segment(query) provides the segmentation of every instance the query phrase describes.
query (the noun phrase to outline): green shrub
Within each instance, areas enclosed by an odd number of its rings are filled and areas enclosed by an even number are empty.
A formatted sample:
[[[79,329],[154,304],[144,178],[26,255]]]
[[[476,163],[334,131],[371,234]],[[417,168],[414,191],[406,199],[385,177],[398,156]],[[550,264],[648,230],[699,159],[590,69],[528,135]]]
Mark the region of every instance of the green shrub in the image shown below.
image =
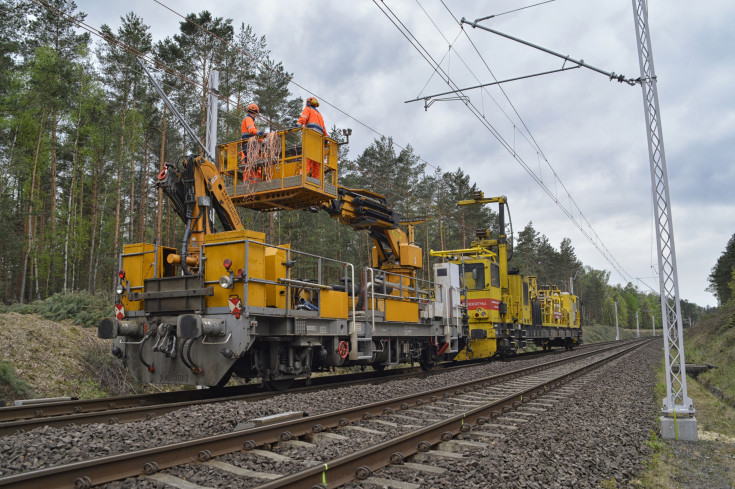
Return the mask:
[[[663,441],[658,438],[655,432],[651,431],[650,432],[649,440],[644,443],[650,448],[657,454],[662,453],[666,447]]]
[[[85,327],[95,326],[101,318],[112,314],[113,300],[109,294],[102,294],[92,295],[85,292],[77,292],[65,294],[58,293],[44,300],[26,304],[14,304],[1,307],[0,312],[13,312],[23,314],[40,314],[43,318],[55,321],[61,321],[65,319],[71,319],[74,324]]]
[[[33,393],[32,388],[24,381],[16,376],[15,368],[9,362],[0,362],[0,389],[16,399],[32,397]]]

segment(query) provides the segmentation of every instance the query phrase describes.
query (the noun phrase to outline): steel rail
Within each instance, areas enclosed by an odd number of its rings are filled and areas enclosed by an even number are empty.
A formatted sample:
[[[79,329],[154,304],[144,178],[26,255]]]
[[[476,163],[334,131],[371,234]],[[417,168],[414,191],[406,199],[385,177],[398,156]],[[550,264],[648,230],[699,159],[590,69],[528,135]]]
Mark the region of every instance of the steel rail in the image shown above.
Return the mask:
[[[352,422],[404,410],[456,394],[468,392],[551,368],[566,363],[609,351],[616,347],[609,347],[514,371],[465,382],[455,385],[329,413],[193,440],[127,453],[98,458],[14,475],[0,478],[0,488],[47,487],[79,489],[138,475],[151,475],[162,469],[196,461],[204,462],[214,457],[243,450],[250,450],[262,445],[285,441],[327,429],[348,425]]]
[[[326,389],[358,384],[362,382],[390,381],[411,376],[424,377],[488,361],[485,359],[438,364],[440,368],[429,371],[420,371],[417,366],[374,372],[331,375],[312,378],[310,387],[305,385],[304,379],[299,379],[298,386],[283,392],[264,392],[261,384],[249,384],[218,389],[186,390],[180,391],[100,399],[70,400],[5,407],[0,408],[0,436],[28,431],[42,426],[61,427],[71,424],[78,425],[97,423],[113,424],[147,419],[189,406],[235,400],[259,400],[284,393],[301,393],[319,389]],[[535,352],[527,352],[509,359],[516,360],[542,355],[560,353],[560,351],[545,352],[540,350]]]
[[[303,393],[319,390],[329,389],[370,382],[381,382],[416,376],[423,377],[445,372],[449,369],[461,368],[461,366],[453,366],[429,372],[418,370],[418,366],[379,372],[335,375],[315,378],[310,386],[298,387],[283,391],[264,391],[260,384],[251,384],[229,388],[232,391],[210,390],[211,395],[193,396],[189,399],[180,401],[175,400],[186,396],[175,395],[172,400],[164,396],[156,403],[154,398],[146,398],[145,403],[135,404],[135,398],[129,401],[125,398],[120,398],[128,407],[111,406],[107,409],[94,407],[105,405],[106,400],[91,400],[84,411],[79,410],[71,414],[64,414],[43,416],[48,407],[61,412],[69,412],[69,407],[52,404],[35,407],[36,418],[0,422],[0,436],[28,431],[42,426],[59,427],[97,423],[114,424],[126,422],[145,420],[187,407],[229,401],[257,401],[270,398],[287,393]],[[188,392],[207,392],[208,390],[180,391],[173,394],[184,394]],[[71,406],[80,406],[72,402]]]
[[[4,427],[6,423],[37,418],[52,418],[56,416],[75,415],[85,413],[105,411],[108,416],[114,416],[117,411],[129,408],[144,408],[166,404],[195,403],[199,401],[217,402],[225,400],[237,400],[243,396],[261,394],[265,388],[260,384],[246,384],[218,389],[185,390],[169,392],[116,397],[100,399],[70,400],[5,407],[0,408],[0,434],[5,432]],[[335,383],[342,386],[346,383],[385,377],[390,380],[398,376],[419,372],[418,367],[407,367],[405,368],[388,370],[378,373],[354,373],[322,376],[311,378],[311,386],[326,388],[330,384]],[[297,379],[298,386],[286,392],[301,392],[310,388],[305,385],[304,379]],[[281,392],[270,392],[271,396]],[[49,419],[49,425],[53,425]]]
[[[405,458],[420,452],[424,452],[442,441],[447,441],[457,434],[470,432],[473,426],[480,426],[499,416],[564,385],[570,380],[640,347],[644,344],[638,343],[602,359],[568,373],[563,374],[551,380],[542,382],[499,400],[494,401],[466,412],[368,448],[309,468],[256,487],[256,489],[298,489],[306,487],[317,488],[333,488],[356,480],[364,480],[371,476],[374,471],[392,464],[402,464]]]

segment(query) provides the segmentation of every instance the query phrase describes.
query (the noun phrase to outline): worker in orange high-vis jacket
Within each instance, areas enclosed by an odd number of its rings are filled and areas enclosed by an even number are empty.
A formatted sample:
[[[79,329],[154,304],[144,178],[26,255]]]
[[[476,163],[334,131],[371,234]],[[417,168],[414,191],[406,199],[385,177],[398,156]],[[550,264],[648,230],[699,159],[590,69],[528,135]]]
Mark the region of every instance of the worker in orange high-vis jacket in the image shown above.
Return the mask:
[[[319,104],[318,100],[314,97],[309,97],[306,101],[306,105],[301,115],[298,120],[298,125],[308,128],[323,134],[323,136],[328,137],[323,118],[317,108]],[[319,178],[320,174],[320,163],[307,158],[307,175],[312,177]]]
[[[323,118],[319,111],[315,108],[319,106],[317,99],[313,97],[309,97],[306,102],[306,106],[298,120],[298,125],[307,127],[321,133],[326,137],[328,136],[325,126]]]
[[[247,164],[247,153],[246,146],[247,140],[254,136],[260,135],[264,134],[261,132],[259,133],[255,124],[255,120],[259,114],[259,107],[254,103],[250,103],[247,108],[247,114],[241,124],[242,149],[241,158],[243,164]],[[247,181],[251,182],[260,181],[262,177],[260,169],[249,169],[244,172],[243,181]]]
[[[255,120],[259,113],[259,107],[253,103],[248,105],[247,110],[247,114],[241,123],[241,127],[242,139],[246,140],[253,136],[258,134],[257,128],[255,124]]]

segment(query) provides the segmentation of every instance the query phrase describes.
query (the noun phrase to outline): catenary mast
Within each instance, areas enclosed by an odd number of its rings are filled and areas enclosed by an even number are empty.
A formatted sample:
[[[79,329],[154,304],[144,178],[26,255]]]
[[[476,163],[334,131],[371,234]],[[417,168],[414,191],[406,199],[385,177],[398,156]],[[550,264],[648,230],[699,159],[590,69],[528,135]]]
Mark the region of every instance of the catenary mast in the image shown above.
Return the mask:
[[[681,311],[667,171],[659,109],[657,86],[648,23],[647,0],[632,0],[636,33],[647,134],[655,218],[665,360],[667,394],[663,401],[661,422],[663,437],[690,440],[697,440],[696,420],[692,401],[687,394]]]

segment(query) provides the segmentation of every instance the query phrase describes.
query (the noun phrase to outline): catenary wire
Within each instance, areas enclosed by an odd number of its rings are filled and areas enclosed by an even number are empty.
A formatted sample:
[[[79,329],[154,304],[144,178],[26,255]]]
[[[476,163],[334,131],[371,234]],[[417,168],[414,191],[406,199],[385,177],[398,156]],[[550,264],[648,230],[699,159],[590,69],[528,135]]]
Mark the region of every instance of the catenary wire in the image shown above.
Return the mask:
[[[206,90],[204,85],[186,76],[179,71],[152,57],[135,49],[111,36],[106,35],[98,29],[67,13],[49,4],[43,0],[32,0],[32,1],[60,17],[69,21],[78,27],[127,52],[154,65],[159,69],[195,87]],[[241,52],[267,69],[273,70],[273,68],[253,57],[248,53],[234,46],[215,34],[188,18],[184,17],[162,3],[156,2],[193,24],[203,31]],[[329,105],[380,136],[385,137],[384,135],[330,103],[325,101]],[[221,94],[216,94],[220,100],[224,100],[237,106],[239,101],[234,101]],[[438,208],[434,206],[434,212],[448,218],[457,217],[450,214],[445,213]],[[317,95],[297,83],[290,80],[289,82],[315,96]],[[263,116],[272,126],[281,127],[278,123]],[[422,158],[417,157],[427,165],[438,170],[438,168]],[[394,142],[391,137],[393,144],[402,149],[407,149]],[[142,72],[130,69],[134,72],[142,75]],[[469,231],[468,227],[464,227],[465,232]]]
[[[273,68],[264,63],[247,52],[234,45],[187,17],[176,11],[159,0],[153,0],[157,3],[168,10],[196,27],[206,33],[232,48],[238,51],[260,65],[264,68],[272,71]],[[323,102],[372,132],[382,137],[387,138],[385,135],[355,117],[351,115],[314,92],[308,89],[291,78],[289,83],[314,96],[319,98]],[[440,168],[417,155],[418,160],[422,162],[426,165],[438,171]],[[397,143],[391,138],[394,145],[403,150],[408,149]],[[444,217],[455,217],[444,213]],[[406,193],[405,188],[401,192]],[[385,184],[390,185],[390,184],[384,181]],[[434,210],[441,212],[437,209]]]
[[[155,59],[151,60],[149,56],[134,49],[117,40],[106,35],[95,28],[90,26],[79,19],[69,15],[58,9],[49,5],[42,0],[33,0],[34,2],[55,13],[60,17],[65,18],[81,28],[97,36],[111,44],[115,45],[123,49],[136,56],[156,65],[168,73],[178,78],[187,83],[205,90],[205,86],[187,77],[178,71]],[[325,101],[329,105],[374,132],[384,137],[382,134],[350,115],[330,103]],[[302,86],[290,80],[290,82],[309,93],[313,93]],[[189,19],[186,20],[193,23],[203,30],[216,37],[219,37],[194,23]],[[419,157],[419,160],[434,168],[438,168],[423,159]],[[220,99],[227,100],[232,103],[233,101],[226,97],[219,96]],[[171,9],[156,0],[156,2],[176,13]],[[248,53],[240,50],[244,54],[252,58]],[[261,62],[267,69],[273,69],[271,68]],[[399,148],[406,149],[394,142]],[[274,125],[280,125],[271,121],[270,121]],[[426,61],[430,63],[428,59],[425,57]],[[496,138],[500,135],[496,133]],[[434,210],[440,212],[438,208]],[[414,40],[416,38],[411,34]],[[227,42],[220,38],[223,42]]]
[[[625,274],[620,274],[625,278],[626,274],[629,280],[633,278],[619,263],[606,246],[582,212],[581,209],[573,198],[564,184],[561,180],[537,142],[530,130],[503,88],[502,86],[498,86],[499,88],[517,116],[530,137],[533,141],[533,145],[544,160],[554,176],[555,180],[559,182],[567,195],[571,203],[573,204],[580,216],[585,222],[599,243],[604,249],[606,253],[602,253],[593,240],[592,240],[585,234],[592,243],[603,255],[614,268],[617,263],[617,266],[621,269],[617,271],[624,270]],[[462,30],[487,69],[495,81],[497,81],[497,79],[484,58],[475,44],[469,36],[464,30],[462,25],[446,4],[444,0],[440,0],[444,7],[456,23],[462,27]],[[550,2],[543,2],[541,3],[529,6],[531,7]],[[610,263],[611,258],[616,264]],[[562,207],[560,203],[556,201],[558,206]],[[492,16],[487,17],[488,18],[492,18]],[[572,221],[576,223],[573,218]]]
[[[481,115],[472,102],[466,99],[461,100],[506,149],[522,166],[576,226],[616,270],[623,277],[631,277],[617,261],[585,219],[591,230],[598,239],[599,244],[593,240],[589,234],[574,217],[570,210],[566,209],[558,199],[525,162],[482,114]],[[433,63],[429,63],[433,67],[437,67],[444,77],[444,81],[452,88],[458,88],[449,75],[439,67],[428,52],[417,39],[415,45],[410,38],[416,39],[405,26],[393,11],[381,0],[388,12],[385,11],[377,1],[372,1],[381,11],[399,30],[398,23],[407,30],[408,34],[401,32],[417,51],[421,53],[425,60],[432,59]],[[555,180],[561,182],[555,172]],[[395,21],[389,16],[388,11],[394,17]],[[577,210],[583,215],[577,205]]]

